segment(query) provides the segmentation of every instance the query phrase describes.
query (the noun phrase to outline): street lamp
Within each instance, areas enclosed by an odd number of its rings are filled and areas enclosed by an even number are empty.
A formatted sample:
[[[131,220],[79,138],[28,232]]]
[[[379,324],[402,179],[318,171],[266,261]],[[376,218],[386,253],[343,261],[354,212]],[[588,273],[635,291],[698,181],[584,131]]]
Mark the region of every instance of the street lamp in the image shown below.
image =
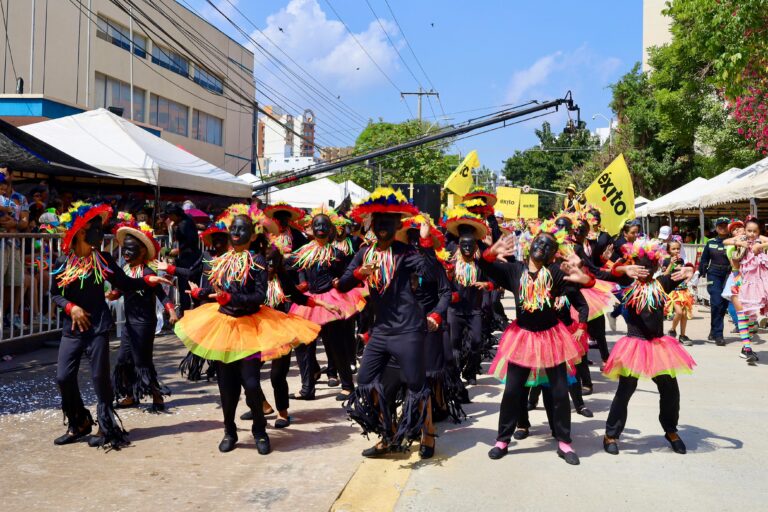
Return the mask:
[[[599,117],[603,118],[605,120],[609,123],[608,126],[609,130],[608,135],[608,142],[609,148],[610,148],[612,140],[612,130],[613,118],[609,119],[601,113],[597,113],[592,116],[592,120],[594,120]]]

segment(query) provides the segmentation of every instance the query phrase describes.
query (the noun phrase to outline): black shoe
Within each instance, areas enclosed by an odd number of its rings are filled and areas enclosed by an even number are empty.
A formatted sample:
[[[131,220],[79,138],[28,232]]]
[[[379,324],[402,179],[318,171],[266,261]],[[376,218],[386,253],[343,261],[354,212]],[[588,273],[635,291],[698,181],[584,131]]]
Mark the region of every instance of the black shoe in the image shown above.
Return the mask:
[[[585,396],[591,395],[593,392],[593,386],[588,386],[584,385],[586,386],[582,386],[582,395]]]
[[[164,402],[154,402],[144,411],[153,414],[159,414],[166,411],[166,406]]]
[[[665,434],[665,438],[669,443],[675,453],[682,454],[686,454],[687,450],[685,445],[682,440],[679,438],[673,441],[669,436],[669,434]]]
[[[619,450],[617,440],[613,439],[609,441],[607,437],[603,437],[603,443],[604,451],[609,454],[614,455],[619,455]]]
[[[329,387],[338,387],[340,384],[340,382],[338,378],[333,377],[329,377],[328,379],[328,383],[327,383]]]
[[[754,352],[751,347],[742,347],[740,355],[741,358],[745,359],[747,363],[752,364],[758,361],[758,357]]]
[[[718,338],[714,338],[714,339],[716,346],[725,346],[726,344],[725,339],[724,341],[723,337],[716,337]]]
[[[316,399],[315,398],[315,393],[313,392],[314,393],[306,394],[306,395],[302,393],[294,393],[291,395],[291,399],[296,400],[307,400],[307,401]]]
[[[458,394],[459,396],[459,400],[461,404],[470,404],[471,402],[470,398],[469,397],[468,392],[466,389],[462,389]]]
[[[447,419],[450,415],[449,411],[445,409],[437,408],[433,411],[432,418],[433,422],[441,422]]]
[[[466,379],[465,378],[467,386],[468,385],[476,385],[477,383],[477,381],[475,377],[470,377]]]
[[[65,434],[56,438],[54,441],[54,445],[60,446],[70,444],[76,442],[85,437],[91,434],[93,422],[90,419],[79,428],[70,426]]]
[[[421,459],[428,459],[433,457],[435,452],[435,448],[434,446],[430,447],[422,444],[420,447],[419,451],[419,455]]]
[[[336,395],[336,401],[342,402],[347,400],[352,396],[353,392],[351,392],[346,394],[344,393],[340,393]]]
[[[502,448],[504,449],[494,446],[488,453],[489,458],[493,460],[497,460],[502,458],[508,454],[508,447]]]
[[[529,429],[525,428],[518,428],[513,434],[513,439],[518,440],[523,440],[530,436]]]
[[[389,453],[392,451],[390,447],[386,446],[382,448],[378,448],[378,444],[364,450],[360,453],[365,457],[372,458],[378,457]]]
[[[104,446],[106,441],[104,436],[98,433],[97,434],[89,437],[88,440],[88,446],[92,448],[98,448]]]
[[[246,421],[252,421],[254,417],[253,412],[250,410],[248,410],[240,416],[240,419]]]
[[[677,334],[676,331],[671,329],[672,330],[669,330],[667,334],[671,337],[673,338],[677,338]]]
[[[275,422],[274,427],[278,429],[285,428],[291,425],[291,418],[290,415],[287,419],[278,417]]]
[[[708,334],[707,340],[710,341],[715,341],[715,340],[714,336],[710,333],[711,334]],[[738,328],[737,331],[738,333]]]
[[[558,448],[557,455],[561,458],[565,460],[565,462],[571,465],[580,465],[580,461],[578,455],[574,452],[564,452]]]
[[[237,441],[237,435],[225,434],[224,438],[223,438],[218,447],[219,451],[223,453],[229,452],[235,449]]]
[[[527,410],[529,411],[533,410],[537,408],[537,402],[528,402],[527,405]]]
[[[268,455],[271,451],[271,446],[269,436],[265,433],[261,433],[253,436],[256,442],[256,446],[257,450],[260,455]]]
[[[583,406],[576,410],[577,414],[578,414],[587,418],[591,418],[594,416],[591,410],[586,407],[587,406]]]
[[[685,335],[681,334],[678,339],[680,343],[684,345],[685,346],[692,346],[693,344],[691,340]]]

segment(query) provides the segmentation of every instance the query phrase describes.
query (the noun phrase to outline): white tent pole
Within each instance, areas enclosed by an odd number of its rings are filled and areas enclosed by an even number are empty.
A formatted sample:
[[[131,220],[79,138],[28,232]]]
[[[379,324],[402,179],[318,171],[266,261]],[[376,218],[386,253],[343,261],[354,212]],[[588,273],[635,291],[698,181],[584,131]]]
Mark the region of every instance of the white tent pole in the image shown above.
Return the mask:
[[[699,207],[699,213],[700,229],[701,235],[700,240],[704,240],[704,239],[706,235],[705,229],[706,231],[704,212],[703,208]]]
[[[756,198],[751,198],[750,201],[750,215],[757,217],[757,202]]]

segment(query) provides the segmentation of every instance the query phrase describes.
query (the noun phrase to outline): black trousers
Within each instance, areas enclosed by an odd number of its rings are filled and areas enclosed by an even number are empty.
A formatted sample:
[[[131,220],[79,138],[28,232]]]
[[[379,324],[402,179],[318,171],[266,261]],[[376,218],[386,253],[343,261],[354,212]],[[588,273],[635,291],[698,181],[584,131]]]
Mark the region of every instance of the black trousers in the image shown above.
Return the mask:
[[[307,345],[302,344],[295,348],[296,359],[298,364],[302,383],[301,394],[306,395],[310,395],[315,392],[315,381],[314,377],[320,370],[316,355],[317,345],[316,341]]]
[[[245,391],[246,403],[253,413],[252,433],[256,435],[265,433],[266,423],[262,406],[263,395],[260,383],[260,373],[261,361],[257,359],[249,360],[243,359],[232,363],[218,362],[218,384],[224,421],[225,434],[237,436],[237,429],[235,421],[237,407],[240,397],[242,387]]]
[[[291,352],[279,358],[270,361],[270,379],[273,390],[275,401],[275,405],[278,411],[286,411],[289,407],[289,387],[287,381],[287,377],[289,372],[291,361]]]
[[[587,331],[590,337],[597,343],[601,358],[603,362],[607,361],[610,355],[607,343],[606,334],[605,316],[602,315],[592,320],[587,323]]]
[[[115,392],[118,398],[125,397],[131,397],[138,400],[160,388],[155,367],[153,363],[153,348],[155,337],[156,324],[126,322],[123,331],[120,346],[118,350],[117,359],[113,374],[113,384]]]
[[[338,320],[327,323],[321,327],[321,335],[329,363],[329,368],[333,367],[338,375],[343,390],[352,391],[354,388],[354,384],[351,369],[348,360],[348,341],[345,337],[349,331],[347,320]]]
[[[357,340],[356,336],[357,314],[351,318],[343,321],[344,325],[344,336],[347,362],[351,366],[357,366]]]
[[[525,384],[532,369],[508,363],[507,378],[501,404],[497,441],[509,443],[520,418],[528,415],[523,413],[528,393]],[[561,442],[571,443],[570,430],[571,424],[566,365],[563,363],[555,367],[546,369],[547,376],[550,384],[548,391],[551,395],[552,405],[551,410],[550,425],[556,438]]]
[[[477,372],[480,367],[482,344],[482,316],[480,312],[473,314],[465,314],[459,313],[449,310],[448,318],[451,340],[454,350],[458,354],[455,358],[466,379],[475,378]],[[470,342],[469,352],[466,361],[461,361],[462,346],[464,339],[464,330],[467,329]]]
[[[659,400],[660,409],[659,420],[665,433],[677,432],[677,426],[679,417],[680,395],[677,379],[667,375],[661,375],[652,379],[656,384],[660,395]],[[606,436],[613,438],[619,438],[626,424],[628,412],[628,404],[638,384],[638,379],[634,377],[620,377],[618,387],[609,412],[606,427]]]
[[[88,356],[90,362],[92,382],[99,406],[110,408],[114,398],[110,375],[108,332],[80,338],[64,335],[61,340],[58,352],[56,381],[60,391],[62,400],[62,409],[71,425],[80,425],[87,413],[84,406],[78,383],[78,375],[81,359],[84,354]]]
[[[385,335],[373,334],[370,339],[365,349],[358,374],[358,386],[364,386],[371,385],[382,376],[391,358],[396,358],[403,379],[409,391],[420,394],[424,389],[426,380],[424,343],[424,333],[405,333],[401,335]]]

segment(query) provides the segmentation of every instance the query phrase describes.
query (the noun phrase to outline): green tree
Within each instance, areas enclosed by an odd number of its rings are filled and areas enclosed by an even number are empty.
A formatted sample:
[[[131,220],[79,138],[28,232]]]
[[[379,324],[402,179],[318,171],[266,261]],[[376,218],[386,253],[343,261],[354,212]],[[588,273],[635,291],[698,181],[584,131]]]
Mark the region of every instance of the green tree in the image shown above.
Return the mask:
[[[583,170],[584,166],[593,159],[594,149],[600,146],[599,138],[588,131],[584,123],[577,129],[571,132],[564,130],[558,134],[553,132],[549,122],[545,122],[535,132],[540,144],[523,151],[518,150],[505,161],[503,172],[506,178],[515,186],[521,187],[527,185],[533,188],[563,192],[569,183],[574,182],[581,189],[590,183]],[[539,193],[540,212],[544,215],[549,212],[558,211],[562,206],[562,196]]]
[[[372,179],[379,184],[379,164],[381,168],[381,185],[397,183],[443,183],[458,164],[458,156],[447,154],[451,141],[445,140],[438,143],[429,144],[398,152],[370,161],[368,169],[363,165],[352,166],[332,179],[339,181],[350,179],[365,187],[371,187]],[[356,139],[353,155],[362,155],[377,149],[389,147],[419,138],[429,133],[435,133],[440,125],[416,120],[411,120],[400,123],[370,122]]]

